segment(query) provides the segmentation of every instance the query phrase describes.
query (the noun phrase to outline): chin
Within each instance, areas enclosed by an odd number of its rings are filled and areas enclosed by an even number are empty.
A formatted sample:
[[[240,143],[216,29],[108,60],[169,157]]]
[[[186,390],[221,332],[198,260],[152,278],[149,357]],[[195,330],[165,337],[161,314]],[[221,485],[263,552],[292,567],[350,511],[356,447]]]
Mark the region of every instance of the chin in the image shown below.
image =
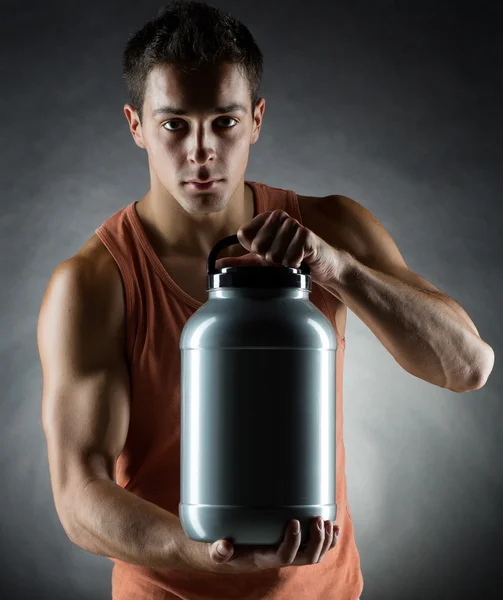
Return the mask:
[[[221,194],[212,194],[206,193],[195,197],[191,196],[190,198],[185,197],[183,203],[183,208],[190,214],[197,215],[217,213],[223,210],[227,207],[229,200]]]

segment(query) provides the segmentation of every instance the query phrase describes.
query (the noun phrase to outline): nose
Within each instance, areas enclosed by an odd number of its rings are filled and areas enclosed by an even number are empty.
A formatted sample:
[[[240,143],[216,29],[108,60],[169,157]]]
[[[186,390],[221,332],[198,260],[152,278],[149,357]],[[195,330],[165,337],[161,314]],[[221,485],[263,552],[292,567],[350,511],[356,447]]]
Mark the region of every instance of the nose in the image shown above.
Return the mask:
[[[200,128],[195,130],[194,134],[190,138],[189,144],[191,145],[188,154],[189,161],[199,164],[203,164],[214,159],[215,155],[215,135],[212,133],[204,130],[202,126]]]

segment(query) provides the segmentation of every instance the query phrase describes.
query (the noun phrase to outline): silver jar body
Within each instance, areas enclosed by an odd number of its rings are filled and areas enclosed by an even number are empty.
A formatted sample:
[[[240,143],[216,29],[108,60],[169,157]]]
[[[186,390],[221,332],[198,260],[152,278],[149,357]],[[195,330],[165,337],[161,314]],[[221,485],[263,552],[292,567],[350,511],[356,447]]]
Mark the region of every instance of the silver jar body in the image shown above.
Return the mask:
[[[309,290],[294,288],[269,289],[222,288],[209,290],[209,300],[186,322],[180,338],[181,365],[181,477],[179,516],[186,535],[194,541],[211,542],[225,537],[236,544],[279,545],[290,519],[299,519],[301,526],[301,543],[308,541],[310,520],[317,516],[334,522],[336,518],[335,485],[336,479],[336,359],[337,341],[331,322],[309,299]]]

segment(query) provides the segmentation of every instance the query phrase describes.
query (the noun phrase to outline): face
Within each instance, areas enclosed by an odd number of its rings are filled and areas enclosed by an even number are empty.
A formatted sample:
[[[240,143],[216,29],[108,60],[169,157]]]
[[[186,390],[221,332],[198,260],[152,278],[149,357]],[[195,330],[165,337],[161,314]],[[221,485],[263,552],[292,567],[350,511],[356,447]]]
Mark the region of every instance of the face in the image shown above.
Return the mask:
[[[152,189],[155,195],[171,195],[189,214],[201,214],[219,211],[226,207],[236,189],[243,180],[248,161],[250,145],[258,140],[266,100],[261,98],[255,108],[253,117],[247,80],[240,73],[237,65],[225,63],[217,68],[181,73],[171,65],[158,66],[151,71],[148,78],[143,113],[143,124],[139,123],[137,112],[131,104],[124,107],[135,143],[148,152]],[[188,184],[187,180],[216,178],[221,180],[208,190],[199,190]],[[176,114],[172,109],[178,109],[185,112]]]

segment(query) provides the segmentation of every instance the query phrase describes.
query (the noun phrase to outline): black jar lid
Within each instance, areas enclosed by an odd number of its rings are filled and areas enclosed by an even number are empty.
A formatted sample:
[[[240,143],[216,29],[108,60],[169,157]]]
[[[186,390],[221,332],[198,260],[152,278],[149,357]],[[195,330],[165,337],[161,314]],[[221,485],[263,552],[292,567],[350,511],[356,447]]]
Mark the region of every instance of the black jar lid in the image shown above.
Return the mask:
[[[263,266],[259,265],[247,266],[230,266],[217,269],[215,265],[218,254],[223,248],[240,243],[237,235],[231,235],[219,241],[210,252],[207,264],[207,279],[208,289],[233,288],[296,288],[311,291],[312,285],[309,265],[303,261],[299,268],[280,266]]]

